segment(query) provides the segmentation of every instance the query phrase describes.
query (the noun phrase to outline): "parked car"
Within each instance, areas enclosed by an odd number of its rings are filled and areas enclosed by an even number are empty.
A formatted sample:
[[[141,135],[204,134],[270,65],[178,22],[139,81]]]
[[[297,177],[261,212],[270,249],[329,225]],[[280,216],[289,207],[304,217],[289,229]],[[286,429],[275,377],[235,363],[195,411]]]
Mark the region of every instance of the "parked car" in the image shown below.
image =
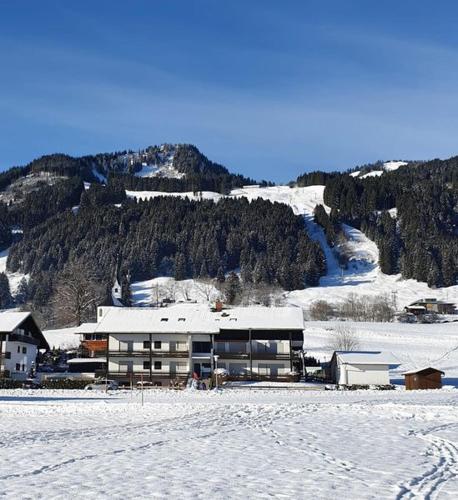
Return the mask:
[[[118,390],[119,386],[117,381],[112,380],[103,379],[99,380],[96,380],[96,381],[85,386],[85,390],[96,390],[100,391],[113,390]]]
[[[46,365],[42,365],[37,368],[37,372],[46,373],[50,373],[54,372],[54,370],[52,366]]]
[[[154,387],[157,385],[153,382],[149,381],[138,381],[136,385],[138,389],[145,388],[149,388]]]
[[[27,379],[23,382],[22,387],[24,389],[39,389],[42,387],[40,383],[37,380],[29,378],[30,379]]]

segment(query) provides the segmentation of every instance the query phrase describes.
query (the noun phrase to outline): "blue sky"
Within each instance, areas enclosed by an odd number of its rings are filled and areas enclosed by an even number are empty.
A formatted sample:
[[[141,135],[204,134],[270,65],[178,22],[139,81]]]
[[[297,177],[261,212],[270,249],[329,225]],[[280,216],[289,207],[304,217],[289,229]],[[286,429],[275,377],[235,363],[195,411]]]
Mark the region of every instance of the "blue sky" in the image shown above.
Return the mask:
[[[291,180],[304,171],[315,169],[342,169],[381,159],[425,159],[458,155],[458,33],[456,29],[457,2],[401,1],[293,1],[245,0],[89,1],[67,2],[44,0],[0,0],[0,169],[23,164],[44,153],[63,152],[75,155],[140,147],[165,142],[195,143],[209,158],[245,175],[281,182]]]

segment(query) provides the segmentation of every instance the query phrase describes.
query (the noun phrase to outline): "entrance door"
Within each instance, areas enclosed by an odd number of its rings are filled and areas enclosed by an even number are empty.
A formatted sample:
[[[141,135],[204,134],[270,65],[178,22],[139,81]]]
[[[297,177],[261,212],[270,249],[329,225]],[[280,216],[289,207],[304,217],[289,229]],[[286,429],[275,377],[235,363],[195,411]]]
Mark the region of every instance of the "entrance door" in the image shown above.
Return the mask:
[[[194,363],[193,368],[194,373],[196,373],[200,378],[201,374],[201,364],[199,363]]]
[[[170,377],[172,378],[176,378],[177,372],[177,362],[173,361],[170,361],[169,367],[170,371]]]

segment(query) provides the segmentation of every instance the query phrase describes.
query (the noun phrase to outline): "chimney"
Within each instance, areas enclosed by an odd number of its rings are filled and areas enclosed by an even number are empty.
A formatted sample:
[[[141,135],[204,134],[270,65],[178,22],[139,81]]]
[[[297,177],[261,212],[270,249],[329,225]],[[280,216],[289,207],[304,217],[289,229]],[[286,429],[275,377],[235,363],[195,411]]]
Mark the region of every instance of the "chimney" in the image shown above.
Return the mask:
[[[217,312],[221,312],[223,309],[223,304],[220,300],[216,300],[215,305],[215,311]]]

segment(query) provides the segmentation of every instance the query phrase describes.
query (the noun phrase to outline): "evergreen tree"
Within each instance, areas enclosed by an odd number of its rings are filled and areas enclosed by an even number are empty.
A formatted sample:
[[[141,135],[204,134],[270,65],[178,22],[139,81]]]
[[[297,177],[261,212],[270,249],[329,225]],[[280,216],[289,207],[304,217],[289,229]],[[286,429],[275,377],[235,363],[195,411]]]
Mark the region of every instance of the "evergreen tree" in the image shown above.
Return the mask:
[[[128,272],[123,278],[121,283],[122,297],[122,301],[123,305],[127,307],[131,307],[133,303],[131,285],[130,275]]]
[[[220,266],[218,269],[216,279],[217,283],[221,284],[225,282],[226,280],[224,271],[222,267]]]
[[[237,303],[240,298],[242,288],[240,282],[239,277],[233,272],[229,274],[229,275],[225,282],[225,286],[224,290],[227,303],[231,305]]]
[[[180,281],[186,279],[187,274],[186,269],[186,260],[185,256],[181,253],[180,253],[176,255],[175,260],[175,271],[174,276],[176,281]]]
[[[4,309],[10,307],[12,304],[12,298],[10,290],[9,281],[7,276],[4,272],[0,272],[0,309]]]
[[[24,278],[22,278],[19,284],[14,298],[16,303],[20,305],[21,305],[25,304],[28,300],[29,296],[29,286],[27,280]]]

